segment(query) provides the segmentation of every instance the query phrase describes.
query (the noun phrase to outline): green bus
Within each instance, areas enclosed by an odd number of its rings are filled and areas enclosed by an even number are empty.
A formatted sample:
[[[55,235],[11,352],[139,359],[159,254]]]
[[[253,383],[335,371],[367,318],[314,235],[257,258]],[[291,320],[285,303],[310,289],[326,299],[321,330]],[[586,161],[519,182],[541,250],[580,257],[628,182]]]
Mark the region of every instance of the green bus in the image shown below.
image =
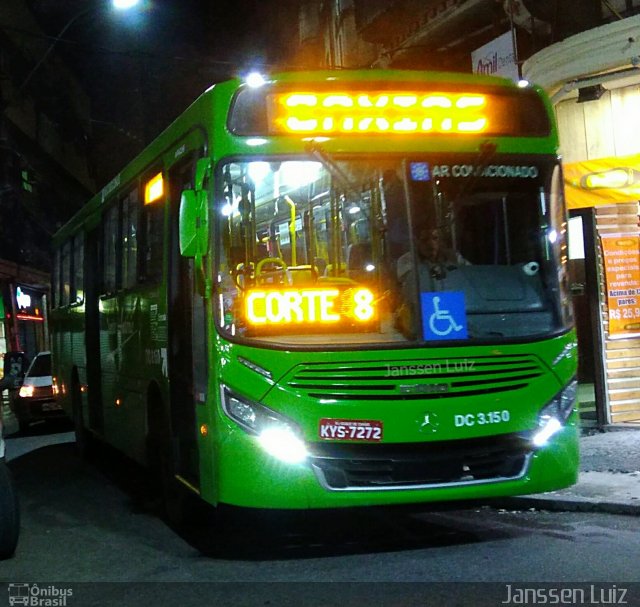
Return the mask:
[[[198,495],[209,504],[272,509],[298,509],[474,500],[554,490],[575,483],[579,462],[576,392],[576,344],[567,272],[567,229],[557,131],[549,102],[539,89],[497,78],[435,72],[366,70],[284,73],[265,79],[233,80],[213,85],[56,233],[51,317],[55,388],[74,423],[79,446],[96,437],[159,474],[165,486]]]

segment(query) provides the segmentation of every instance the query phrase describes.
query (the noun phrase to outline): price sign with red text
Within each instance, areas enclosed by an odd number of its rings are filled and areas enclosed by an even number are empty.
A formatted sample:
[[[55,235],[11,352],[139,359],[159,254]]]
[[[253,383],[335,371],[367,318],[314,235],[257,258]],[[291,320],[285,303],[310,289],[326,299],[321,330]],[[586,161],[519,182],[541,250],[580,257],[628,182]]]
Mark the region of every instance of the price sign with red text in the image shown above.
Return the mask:
[[[640,237],[636,235],[610,235],[602,237],[607,293],[607,301],[609,313],[609,336],[614,337],[640,335]]]

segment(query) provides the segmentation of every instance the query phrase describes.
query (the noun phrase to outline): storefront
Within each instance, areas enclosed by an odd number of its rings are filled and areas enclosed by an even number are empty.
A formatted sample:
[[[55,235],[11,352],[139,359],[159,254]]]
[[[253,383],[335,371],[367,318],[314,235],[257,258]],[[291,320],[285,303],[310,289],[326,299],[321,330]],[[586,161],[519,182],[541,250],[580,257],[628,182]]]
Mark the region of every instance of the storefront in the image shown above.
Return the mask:
[[[580,362],[579,375],[584,399],[592,389],[595,406],[593,418],[600,424],[623,423],[640,424],[640,255],[639,251],[640,149],[640,16],[634,16],[584,32],[549,47],[531,57],[523,66],[523,76],[546,89],[555,105],[565,170],[567,199],[570,212],[570,267],[578,333]]]
[[[7,352],[23,352],[29,362],[37,353],[49,349],[49,340],[47,326],[47,300],[49,289],[49,274],[0,260],[0,359],[0,377],[3,373],[4,365],[4,357]]]

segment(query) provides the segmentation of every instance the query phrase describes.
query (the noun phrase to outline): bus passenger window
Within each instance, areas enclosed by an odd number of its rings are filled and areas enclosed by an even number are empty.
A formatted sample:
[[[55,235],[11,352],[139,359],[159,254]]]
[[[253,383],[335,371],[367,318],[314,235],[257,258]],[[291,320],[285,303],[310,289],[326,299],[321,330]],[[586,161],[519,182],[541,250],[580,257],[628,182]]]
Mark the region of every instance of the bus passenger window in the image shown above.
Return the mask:
[[[117,262],[118,237],[119,233],[118,226],[118,206],[112,206],[106,213],[104,217],[103,230],[103,260],[104,264],[103,273],[104,280],[103,289],[103,294],[114,293],[117,288],[117,277],[118,273]]]
[[[139,281],[144,282],[155,283],[160,281],[162,277],[163,257],[164,207],[159,204],[152,204],[143,206],[140,216],[140,226],[137,246],[140,248],[140,274]]]
[[[52,271],[52,300],[51,304],[52,308],[56,308],[60,306],[60,300],[61,302],[60,293],[61,286],[60,275],[60,249],[56,249],[54,256]]]
[[[84,234],[80,234],[76,235],[73,241],[73,274],[72,278],[73,284],[70,303],[83,303],[84,299],[84,269],[83,265],[84,255]]]
[[[123,286],[127,288],[133,287],[136,283],[137,265],[138,200],[137,190],[124,199],[122,207],[122,266],[121,270]]]
[[[63,246],[62,251],[62,278],[61,282],[62,286],[61,299],[61,305],[65,306],[70,303],[71,279],[71,242],[67,241]]]

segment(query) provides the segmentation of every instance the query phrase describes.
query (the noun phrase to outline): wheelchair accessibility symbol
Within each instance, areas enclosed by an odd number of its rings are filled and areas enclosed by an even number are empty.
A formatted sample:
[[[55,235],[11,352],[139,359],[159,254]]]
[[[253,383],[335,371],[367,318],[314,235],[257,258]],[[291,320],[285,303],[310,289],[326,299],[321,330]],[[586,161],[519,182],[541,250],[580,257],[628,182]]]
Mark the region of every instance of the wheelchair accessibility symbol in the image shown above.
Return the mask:
[[[425,340],[443,340],[464,339],[468,338],[467,327],[467,321],[465,309],[463,292],[430,292],[421,294],[421,302],[423,322],[423,335]]]

